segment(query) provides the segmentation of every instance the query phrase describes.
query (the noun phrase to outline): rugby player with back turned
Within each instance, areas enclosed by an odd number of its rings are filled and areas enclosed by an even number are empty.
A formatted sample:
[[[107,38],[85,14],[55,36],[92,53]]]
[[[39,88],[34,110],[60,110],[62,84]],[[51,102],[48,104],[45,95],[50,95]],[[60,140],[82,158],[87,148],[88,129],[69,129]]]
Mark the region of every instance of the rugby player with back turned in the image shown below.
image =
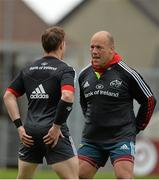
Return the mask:
[[[43,158],[45,157],[47,164],[51,165],[52,169],[57,173],[60,178],[71,179],[78,179],[78,160],[75,148],[67,126],[66,121],[70,113],[74,99],[74,87],[75,71],[63,61],[65,50],[65,31],[60,27],[57,26],[46,29],[42,36],[42,44],[45,54],[42,58],[37,60],[29,66],[23,68],[11,83],[4,94],[4,101],[11,119],[17,128],[21,142],[18,154],[19,154],[18,167],[18,179],[28,179],[33,178],[34,173],[39,163],[43,163]],[[21,119],[17,98],[24,94],[26,94],[28,101],[28,109],[26,118],[23,122]]]

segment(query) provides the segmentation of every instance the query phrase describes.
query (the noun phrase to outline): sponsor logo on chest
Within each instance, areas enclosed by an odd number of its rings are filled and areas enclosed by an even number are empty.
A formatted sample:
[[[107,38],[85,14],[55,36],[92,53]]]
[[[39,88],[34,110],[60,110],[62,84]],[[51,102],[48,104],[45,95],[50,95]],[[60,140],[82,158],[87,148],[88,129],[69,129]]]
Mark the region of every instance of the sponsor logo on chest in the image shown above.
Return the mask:
[[[97,84],[96,87],[96,89],[103,89],[104,87],[105,86],[101,84]]]
[[[116,80],[114,80],[110,82],[110,86],[115,88],[119,88],[122,84],[122,81]]]
[[[85,98],[87,98],[94,95],[104,95],[113,97],[117,97],[115,98],[119,97],[119,92],[113,92],[107,89],[106,88],[104,84],[98,83],[100,84],[95,85],[95,89],[97,90],[92,91],[90,90],[89,92],[85,93]],[[109,87],[107,88],[112,87],[116,89],[120,87],[122,83],[122,81],[117,80],[113,80],[113,82],[112,80],[108,86]],[[87,81],[86,81],[83,86],[84,89],[88,88],[90,85],[91,84]]]

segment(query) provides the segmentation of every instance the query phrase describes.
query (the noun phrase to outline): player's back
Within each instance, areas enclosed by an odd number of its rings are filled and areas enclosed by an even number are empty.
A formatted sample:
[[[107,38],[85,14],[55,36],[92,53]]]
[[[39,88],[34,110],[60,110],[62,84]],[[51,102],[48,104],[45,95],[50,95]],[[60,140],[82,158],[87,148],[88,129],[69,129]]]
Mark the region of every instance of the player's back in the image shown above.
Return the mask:
[[[64,72],[65,71],[66,71],[71,68],[65,63],[53,57],[45,57],[43,58],[38,60],[34,63],[24,69],[23,68],[22,74],[25,90],[28,100],[28,112],[26,121],[27,125],[28,123],[32,125],[35,124],[35,125],[40,123],[41,126],[47,126],[51,124],[52,124],[56,109],[56,107],[61,97],[61,85]]]

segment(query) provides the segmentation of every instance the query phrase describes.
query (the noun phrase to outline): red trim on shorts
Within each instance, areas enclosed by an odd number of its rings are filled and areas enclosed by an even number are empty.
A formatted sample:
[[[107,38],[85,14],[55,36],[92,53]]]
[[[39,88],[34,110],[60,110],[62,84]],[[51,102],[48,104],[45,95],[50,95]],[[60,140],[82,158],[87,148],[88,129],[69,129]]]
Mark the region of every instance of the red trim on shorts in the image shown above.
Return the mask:
[[[79,156],[77,157],[81,160],[88,162],[90,164],[94,167],[98,169],[99,167],[94,161],[94,160],[86,156],[77,155]]]
[[[134,157],[130,155],[124,155],[119,157],[113,161],[113,165],[119,161],[129,161],[133,163],[134,163]]]
[[[74,92],[75,92],[75,88],[71,85],[64,85],[61,87],[61,91],[64,90],[68,90]]]
[[[21,96],[21,95],[11,88],[7,88],[6,92],[7,91],[11,93],[17,97]]]

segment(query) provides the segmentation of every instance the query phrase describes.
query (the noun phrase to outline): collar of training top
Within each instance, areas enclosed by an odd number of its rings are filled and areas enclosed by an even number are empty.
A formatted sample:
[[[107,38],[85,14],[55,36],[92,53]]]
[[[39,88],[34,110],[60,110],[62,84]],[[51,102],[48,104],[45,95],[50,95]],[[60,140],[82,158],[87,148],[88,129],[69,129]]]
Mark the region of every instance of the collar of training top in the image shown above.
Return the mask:
[[[110,66],[113,64],[117,63],[122,60],[121,59],[121,58],[119,54],[117,53],[115,53],[112,59],[108,62],[107,62],[105,66],[101,68],[97,67],[94,65],[93,66],[93,62],[91,62],[92,64],[93,69],[97,72],[102,73]]]

